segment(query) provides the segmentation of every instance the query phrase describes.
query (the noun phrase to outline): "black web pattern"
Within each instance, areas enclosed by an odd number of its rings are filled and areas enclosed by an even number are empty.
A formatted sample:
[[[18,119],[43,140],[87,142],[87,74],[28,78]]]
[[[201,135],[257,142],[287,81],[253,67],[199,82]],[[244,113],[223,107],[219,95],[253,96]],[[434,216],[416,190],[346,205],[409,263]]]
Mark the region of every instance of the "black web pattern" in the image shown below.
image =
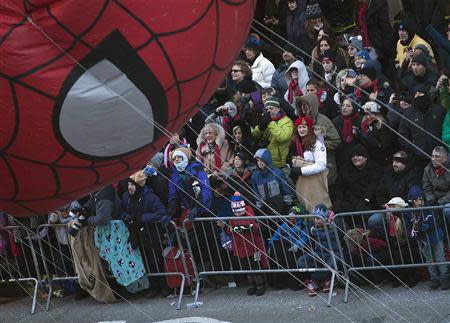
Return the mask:
[[[70,194],[86,191],[101,182],[100,169],[112,166],[122,165],[125,169],[116,176],[126,176],[132,168],[126,156],[116,158],[112,161],[91,161],[89,165],[80,166],[76,165],[65,165],[57,164],[67,155],[65,151],[49,164],[8,152],[8,148],[14,145],[18,133],[20,118],[20,104],[16,96],[16,87],[21,86],[54,102],[58,99],[55,96],[27,83],[24,78],[45,68],[67,55],[80,43],[91,50],[95,47],[90,44],[83,37],[93,30],[109,6],[115,5],[122,10],[131,18],[137,22],[149,35],[148,40],[133,48],[138,52],[155,42],[163,54],[174,82],[165,88],[165,93],[175,90],[177,99],[176,114],[168,117],[166,126],[161,123],[160,127],[174,131],[173,127],[181,118],[185,118],[194,109],[200,107],[199,101],[202,97],[210,81],[213,71],[222,72],[228,70],[233,61],[232,60],[225,66],[220,66],[216,64],[220,26],[220,15],[219,4],[237,7],[247,5],[255,6],[255,0],[212,0],[205,6],[204,10],[194,21],[183,27],[169,32],[158,33],[153,30],[120,0],[105,0],[101,8],[91,23],[77,35],[54,15],[50,7],[46,9],[49,17],[72,38],[72,42],[57,55],[17,75],[7,75],[0,70],[0,78],[8,80],[15,110],[16,124],[13,132],[6,145],[0,148],[0,160],[2,160],[9,172],[14,184],[13,195],[8,198],[0,198],[5,201],[12,202],[33,214],[38,214],[36,210],[26,205],[27,202],[32,202],[56,199],[65,204],[73,199],[64,198]],[[212,64],[195,75],[186,79],[179,79],[173,63],[161,40],[174,35],[188,31],[198,25],[210,13],[214,11],[216,28]],[[48,167],[53,175],[55,185],[53,194],[35,199],[18,199],[17,197],[20,193],[19,181],[9,161],[13,159],[41,166]],[[71,191],[66,188],[62,188],[58,169],[89,169],[94,177],[94,184],[90,184]],[[206,77],[206,78],[198,97],[193,100],[194,104],[182,110],[182,85]],[[0,37],[0,46],[18,29],[30,23],[25,17]],[[23,0],[23,8],[31,17],[34,6],[32,1]],[[248,23],[247,29],[250,25],[252,12],[249,12],[249,17],[243,17]],[[157,152],[158,148],[152,143],[147,146]],[[243,38],[247,31],[243,30]]]

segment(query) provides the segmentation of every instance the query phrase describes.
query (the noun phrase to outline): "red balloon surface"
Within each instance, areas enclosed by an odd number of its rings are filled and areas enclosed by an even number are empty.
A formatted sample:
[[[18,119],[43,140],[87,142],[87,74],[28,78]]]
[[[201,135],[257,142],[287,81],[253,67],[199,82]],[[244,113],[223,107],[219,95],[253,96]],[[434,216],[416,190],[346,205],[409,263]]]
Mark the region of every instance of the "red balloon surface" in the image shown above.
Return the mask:
[[[0,209],[16,216],[27,216],[46,213],[116,180],[124,178],[140,167],[167,142],[169,136],[182,126],[207,101],[224,78],[244,41],[251,23],[255,0],[85,0],[81,1],[61,0],[37,0],[31,1],[5,0],[0,6]]]

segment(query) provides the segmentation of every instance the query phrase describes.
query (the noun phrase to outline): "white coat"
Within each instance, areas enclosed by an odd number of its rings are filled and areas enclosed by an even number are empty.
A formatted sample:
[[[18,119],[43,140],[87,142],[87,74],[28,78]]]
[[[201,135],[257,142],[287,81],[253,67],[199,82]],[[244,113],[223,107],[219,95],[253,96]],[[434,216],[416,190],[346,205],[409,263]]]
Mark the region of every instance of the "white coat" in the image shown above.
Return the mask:
[[[302,176],[307,176],[319,174],[323,172],[327,169],[327,155],[326,148],[322,140],[317,139],[313,150],[304,151],[304,157],[303,157],[305,161],[313,162],[314,164],[306,166],[301,167]]]
[[[275,71],[274,65],[266,58],[261,54],[255,59],[255,61],[251,67],[252,73],[252,80],[256,82],[263,88],[267,88],[271,86],[272,77]]]

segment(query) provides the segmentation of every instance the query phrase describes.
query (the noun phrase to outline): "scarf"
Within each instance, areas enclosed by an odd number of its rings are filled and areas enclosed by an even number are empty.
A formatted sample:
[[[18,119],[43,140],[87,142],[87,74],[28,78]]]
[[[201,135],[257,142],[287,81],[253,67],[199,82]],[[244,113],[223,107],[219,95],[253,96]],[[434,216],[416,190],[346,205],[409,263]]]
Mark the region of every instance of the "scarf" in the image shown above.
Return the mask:
[[[441,166],[438,166],[433,168],[434,172],[438,177],[444,175],[446,170],[445,169],[445,168]]]
[[[363,96],[362,89],[363,89],[367,92],[369,92],[368,89],[373,88],[372,91],[373,93],[377,93],[378,91],[378,80],[373,80],[372,82],[363,87],[357,87],[355,90],[355,96],[359,99],[361,99]]]
[[[207,143],[203,141],[200,145],[200,152],[202,152],[204,147],[207,145],[209,150],[209,153],[214,153],[215,167],[217,170],[220,170],[222,166],[222,162],[220,152],[219,147],[216,142],[214,145],[207,144]],[[201,154],[201,161],[203,164],[204,160],[202,153]]]
[[[352,127],[353,125],[353,120],[359,117],[359,113],[357,112],[350,116],[344,116],[342,117],[343,121],[343,126],[340,133],[342,139],[345,143],[349,144],[353,142],[354,136]]]
[[[292,104],[295,97],[299,96],[303,96],[303,93],[298,84],[298,83],[293,80],[290,81],[288,88],[288,102]]]
[[[372,47],[371,44],[368,32],[368,29],[365,17],[368,9],[369,1],[367,1],[359,5],[357,16],[358,25],[360,26],[360,30],[363,40],[363,47]]]
[[[295,137],[296,156],[304,157],[304,150],[299,136],[297,134]]]
[[[369,132],[370,128],[370,124],[368,120],[367,119],[365,120],[361,123],[361,130],[363,134],[367,134]]]
[[[285,114],[287,113],[285,113],[280,110],[277,114],[276,116],[272,117],[271,116],[272,121],[278,121],[287,115]]]

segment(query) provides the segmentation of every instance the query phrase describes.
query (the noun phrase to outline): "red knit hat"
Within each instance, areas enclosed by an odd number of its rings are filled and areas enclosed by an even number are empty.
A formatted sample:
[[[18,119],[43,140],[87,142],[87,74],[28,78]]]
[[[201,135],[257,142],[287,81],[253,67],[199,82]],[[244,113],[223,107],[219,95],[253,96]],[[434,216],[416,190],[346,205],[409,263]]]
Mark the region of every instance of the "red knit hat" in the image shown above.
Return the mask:
[[[314,123],[311,117],[305,115],[296,119],[295,124],[295,128],[298,128],[299,125],[306,125],[311,128],[312,127]]]

